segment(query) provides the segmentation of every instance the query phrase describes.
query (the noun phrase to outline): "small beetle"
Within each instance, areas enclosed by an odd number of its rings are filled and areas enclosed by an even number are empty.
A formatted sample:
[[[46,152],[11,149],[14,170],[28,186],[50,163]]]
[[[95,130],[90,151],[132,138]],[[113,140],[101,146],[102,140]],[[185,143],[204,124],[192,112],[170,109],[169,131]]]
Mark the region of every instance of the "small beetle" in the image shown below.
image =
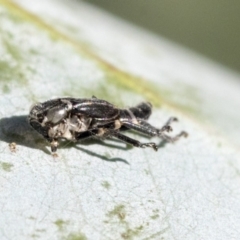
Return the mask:
[[[88,138],[96,138],[100,139],[111,138],[116,138],[133,146],[143,148],[150,147],[157,151],[157,145],[154,143],[142,143],[121,133],[123,131],[132,129],[138,132],[142,133],[151,137],[155,136],[159,137],[168,142],[175,142],[182,136],[187,137],[187,133],[183,131],[174,137],[170,137],[164,133],[172,131],[170,124],[174,121],[177,121],[177,118],[173,117],[169,119],[163,127],[159,129],[154,127],[147,122],[147,120],[151,114],[152,106],[150,103],[146,102],[141,103],[135,107],[133,107],[126,109],[120,109],[108,102],[97,98],[94,96],[91,98],[59,98],[40,103],[35,104],[31,109],[28,117],[30,125],[48,141],[50,142],[52,154],[55,154],[58,147],[58,139],[66,139],[74,142],[84,140]]]

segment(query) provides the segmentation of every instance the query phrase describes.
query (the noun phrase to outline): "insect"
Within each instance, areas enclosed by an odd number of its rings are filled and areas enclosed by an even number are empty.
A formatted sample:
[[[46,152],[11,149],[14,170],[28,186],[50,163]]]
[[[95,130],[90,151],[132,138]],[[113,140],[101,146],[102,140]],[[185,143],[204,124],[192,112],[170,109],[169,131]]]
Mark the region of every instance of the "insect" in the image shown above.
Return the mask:
[[[88,138],[95,138],[99,139],[114,138],[118,139],[133,146],[142,148],[149,147],[157,151],[158,147],[154,142],[142,143],[121,133],[127,130],[134,130],[151,137],[157,136],[168,142],[175,142],[182,136],[186,137],[187,133],[184,131],[173,137],[171,137],[165,133],[172,131],[171,123],[178,120],[174,117],[170,118],[162,128],[156,128],[148,123],[147,121],[152,111],[152,105],[147,102],[140,103],[138,106],[125,109],[121,109],[106,101],[97,98],[94,96],[91,98],[60,98],[49,100],[45,102],[35,104],[30,110],[28,118],[30,125],[50,143],[52,154],[56,154],[60,139],[66,139],[74,142],[84,140]]]

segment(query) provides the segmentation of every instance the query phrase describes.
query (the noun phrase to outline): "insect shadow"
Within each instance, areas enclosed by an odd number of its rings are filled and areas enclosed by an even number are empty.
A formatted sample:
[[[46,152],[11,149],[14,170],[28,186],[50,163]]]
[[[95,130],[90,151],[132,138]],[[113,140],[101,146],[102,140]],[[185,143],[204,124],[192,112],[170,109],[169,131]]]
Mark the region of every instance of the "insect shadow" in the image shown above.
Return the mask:
[[[13,116],[8,118],[4,118],[0,119],[0,140],[9,143],[14,142],[18,145],[24,146],[35,149],[39,149],[48,154],[52,153],[48,150],[46,141],[32,128],[30,126],[27,119],[27,115],[21,115],[19,116]],[[127,160],[120,158],[110,158],[96,153],[81,147],[78,145],[85,146],[95,144],[101,145],[105,146],[109,148],[116,148],[122,150],[128,150],[132,148],[128,146],[124,147],[118,145],[105,142],[93,139],[89,139],[83,142],[73,143],[69,142],[67,145],[65,141],[61,143],[61,147],[66,148],[74,147],[90,155],[90,156],[94,156],[100,158],[105,161],[115,162],[119,161],[124,163],[129,164]],[[119,143],[119,141],[112,139],[113,143]]]
[[[14,142],[18,145],[20,145],[32,148],[39,149],[49,154],[50,152],[46,147],[46,142],[40,135],[36,134],[36,131],[29,126],[26,115],[21,115],[19,116],[13,116],[8,118],[4,118],[0,119],[0,140],[9,143]]]

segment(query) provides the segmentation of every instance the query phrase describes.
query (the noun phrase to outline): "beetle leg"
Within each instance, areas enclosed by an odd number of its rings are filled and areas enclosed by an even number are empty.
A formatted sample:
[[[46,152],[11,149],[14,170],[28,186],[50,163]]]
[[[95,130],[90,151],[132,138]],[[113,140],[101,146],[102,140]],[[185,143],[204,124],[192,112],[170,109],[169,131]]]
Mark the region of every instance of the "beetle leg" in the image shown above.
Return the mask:
[[[144,148],[146,147],[150,147],[154,149],[156,152],[158,149],[158,148],[155,143],[142,143],[125,135],[124,135],[117,131],[110,131],[109,134],[109,136],[114,137],[124,142],[132,145],[136,147]]]
[[[48,134],[49,128],[47,127],[42,127],[41,124],[35,121],[30,121],[30,125],[40,134],[49,142],[50,142],[51,152],[53,156],[57,156],[56,152],[57,152],[58,145],[59,145],[57,140],[50,138]]]
[[[177,121],[177,119],[173,117],[172,116],[161,129],[158,129],[154,127],[144,120],[140,119],[136,119],[136,124],[135,122],[127,121],[122,121],[123,126],[127,127],[127,128],[136,130],[137,131],[145,134],[152,137],[157,136],[165,140],[170,142],[174,142],[178,140],[179,138],[183,136],[186,137],[187,135],[187,133],[186,132],[182,132],[174,137],[171,137],[163,133],[172,131],[172,127],[170,125],[173,121]]]
[[[79,133],[76,137],[77,142],[78,141],[82,141],[95,136],[98,134],[99,130],[98,129],[94,129],[92,130],[91,130]]]
[[[57,140],[53,139],[50,144],[51,144],[51,149],[52,155],[55,155],[57,151],[57,149],[59,144]]]
[[[105,139],[109,137],[110,135],[111,137],[111,130],[110,130],[107,128],[96,128],[83,132],[80,133],[76,136],[75,137],[77,141],[82,141],[89,138],[95,138],[104,140]]]
[[[168,132],[173,130],[172,129],[168,124],[166,124],[160,129],[158,129],[154,127],[147,122],[141,119],[135,119],[138,121],[134,122],[131,122],[131,120],[127,121],[121,121],[122,125],[130,129],[133,129],[137,131],[145,134],[149,136],[158,136],[164,132]]]
[[[183,137],[187,137],[188,135],[188,133],[184,131],[181,132],[173,137],[167,136],[169,135],[163,134],[162,133],[161,138],[165,140],[165,141],[172,142],[172,143],[177,141],[179,138]]]
[[[117,131],[101,128],[97,129],[92,129],[94,130],[84,132],[80,134],[79,135],[76,139],[81,141],[82,140],[93,137],[103,138],[110,137],[114,137],[124,142],[132,145],[136,147],[142,147],[140,148],[150,147],[157,151],[158,148],[157,147],[155,143],[142,143],[136,140],[122,134]]]

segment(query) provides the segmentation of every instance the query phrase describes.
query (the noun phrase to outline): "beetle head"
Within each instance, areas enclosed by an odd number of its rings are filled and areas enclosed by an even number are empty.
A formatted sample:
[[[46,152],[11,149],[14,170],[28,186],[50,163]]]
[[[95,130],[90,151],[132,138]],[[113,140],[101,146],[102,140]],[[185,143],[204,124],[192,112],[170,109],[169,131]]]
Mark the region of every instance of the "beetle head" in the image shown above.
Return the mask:
[[[59,123],[61,121],[68,116],[69,113],[72,109],[72,104],[68,101],[62,101],[61,104],[60,104],[56,106],[49,106],[47,105],[43,106],[43,104],[39,103],[35,104],[30,110],[30,112],[29,117],[30,121],[36,121],[40,123],[41,123],[42,126],[49,125],[55,125]]]

